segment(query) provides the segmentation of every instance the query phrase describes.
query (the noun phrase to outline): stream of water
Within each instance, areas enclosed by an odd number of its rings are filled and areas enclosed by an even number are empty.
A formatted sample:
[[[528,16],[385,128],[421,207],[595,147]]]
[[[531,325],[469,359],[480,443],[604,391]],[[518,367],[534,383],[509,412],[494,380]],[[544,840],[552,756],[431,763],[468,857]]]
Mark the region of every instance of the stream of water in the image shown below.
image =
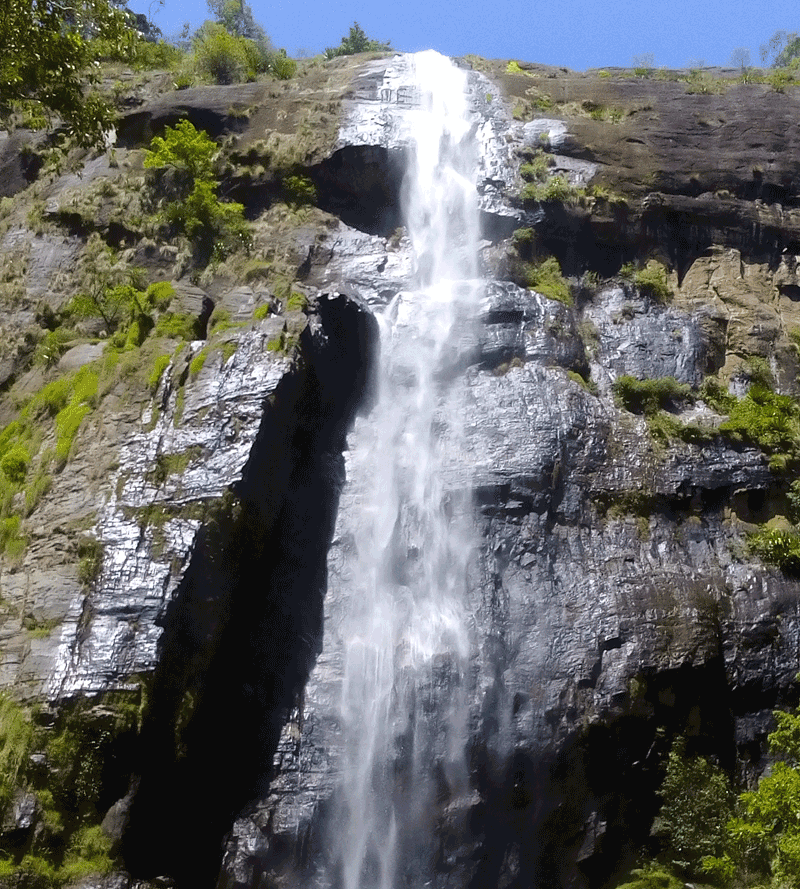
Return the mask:
[[[382,338],[378,401],[370,420],[372,440],[352,456],[351,471],[360,475],[369,491],[365,512],[354,541],[350,583],[350,613],[344,619],[344,678],[340,710],[346,764],[334,815],[336,883],[342,889],[393,889],[435,885],[436,834],[435,813],[467,792],[466,748],[469,623],[464,604],[467,569],[472,549],[469,495],[446,487],[443,470],[460,446],[464,419],[446,410],[446,391],[458,353],[459,337],[483,293],[477,270],[478,214],[476,188],[477,149],[470,118],[466,74],[438,53],[426,52],[412,56],[419,104],[407,112],[411,125],[410,163],[404,186],[404,216],[416,263],[413,288],[396,296],[380,319]]]

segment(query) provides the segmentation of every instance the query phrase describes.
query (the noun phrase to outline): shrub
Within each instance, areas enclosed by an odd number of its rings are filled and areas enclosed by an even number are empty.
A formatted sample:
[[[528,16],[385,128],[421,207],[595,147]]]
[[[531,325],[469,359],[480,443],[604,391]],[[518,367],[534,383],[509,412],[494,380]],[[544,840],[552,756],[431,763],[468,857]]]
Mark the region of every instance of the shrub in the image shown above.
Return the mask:
[[[158,387],[163,375],[170,363],[171,359],[171,355],[160,355],[155,358],[152,370],[148,377],[147,382],[148,388],[154,392]]]
[[[155,328],[155,335],[175,339],[187,340],[192,341],[200,338],[199,322],[197,317],[187,314],[167,312],[158,317]]]
[[[30,461],[30,455],[24,447],[17,445],[6,452],[0,461],[0,468],[7,479],[16,484],[21,484],[25,479]]]
[[[648,867],[650,868],[634,869],[630,875],[632,879],[617,886],[616,889],[684,889],[684,883],[673,875],[659,867]]]
[[[763,877],[773,877],[773,885],[794,889],[800,889],[800,771],[798,767],[798,740],[800,736],[800,715],[775,711],[777,729],[768,737],[771,751],[785,758],[773,765],[770,774],[763,776],[756,790],[739,795],[738,814],[727,823],[725,849],[722,855],[709,857],[703,861],[704,869],[717,879],[728,882],[736,878],[744,885],[756,883],[764,884]],[[759,874],[763,879],[754,879]]]
[[[529,182],[546,180],[549,168],[554,162],[552,157],[539,150],[529,161],[521,165],[520,170],[520,174],[522,178]]]
[[[13,558],[19,557],[24,551],[27,541],[26,537],[21,531],[21,517],[15,514],[0,518],[0,551],[5,553]]]
[[[387,51],[391,50],[390,42],[381,42],[369,39],[358,23],[354,22],[346,36],[342,38],[340,46],[325,48],[324,53],[326,59],[331,59],[340,56],[373,51]]]
[[[195,68],[200,76],[217,84],[231,84],[255,79],[257,73],[267,71],[268,59],[262,49],[252,40],[230,34],[222,24],[214,22],[206,22],[196,33],[193,43]]]
[[[542,203],[553,202],[566,202],[575,201],[586,192],[570,184],[566,178],[560,175],[556,175],[542,183],[529,183],[523,189],[521,195],[523,201],[534,201]]]
[[[181,62],[183,55],[180,49],[164,41],[141,40],[136,45],[132,60],[134,67],[140,70],[165,69],[173,68]]]
[[[194,377],[201,372],[209,353],[209,349],[205,348],[198,353],[193,359],[190,364],[190,372]]]
[[[16,784],[18,772],[26,760],[32,740],[32,727],[28,716],[17,703],[4,693],[0,693],[0,807],[7,805]]]
[[[167,168],[175,170],[178,175],[178,198],[163,205],[163,218],[191,240],[200,259],[205,262],[212,258],[219,259],[241,247],[249,251],[250,241],[249,229],[243,215],[243,204],[222,202],[217,195],[218,184],[213,175],[213,162],[218,148],[205,133],[199,131],[186,119],[173,128],[168,127],[164,138],[155,137],[151,143],[152,149],[146,153],[145,166],[152,169]]]
[[[79,562],[78,567],[78,579],[85,587],[93,584],[99,576],[102,569],[103,555],[103,546],[99,541],[87,537],[79,544],[78,549]]]
[[[629,375],[622,375],[614,382],[613,389],[618,402],[622,407],[631,412],[652,416],[659,410],[669,408],[693,398],[689,385],[679,383],[674,377],[667,377],[650,380],[639,380]]]
[[[297,62],[287,57],[285,49],[282,49],[271,55],[269,66],[269,71],[277,80],[287,80],[292,78],[297,72]]]
[[[654,260],[650,260],[644,268],[635,271],[633,275],[633,282],[641,292],[659,302],[664,302],[672,297],[672,290],[668,283],[666,269],[662,264]]]
[[[536,291],[551,299],[559,301],[567,305],[571,305],[573,300],[567,281],[563,277],[558,260],[554,257],[549,257],[537,265],[528,265],[525,270],[525,282],[527,287]]]
[[[699,873],[702,859],[707,856],[720,854],[724,846],[726,824],[733,811],[733,795],[728,778],[722,770],[702,757],[687,755],[685,741],[678,739],[673,745],[668,757],[665,778],[659,793],[664,802],[658,816],[657,830],[666,836],[670,853],[675,863],[695,873]]]
[[[113,870],[113,863],[110,857],[112,841],[99,825],[81,827],[72,837],[62,866],[59,871],[58,876],[59,881],[72,882],[93,874],[105,874]]]
[[[710,406],[719,412],[725,414],[729,413],[737,402],[737,398],[733,395],[714,377],[707,377],[700,386],[699,397]]]
[[[751,553],[767,564],[776,566],[786,573],[795,576],[800,575],[800,534],[794,531],[772,528],[763,528],[748,536],[748,547]]]
[[[55,419],[57,436],[56,451],[56,458],[63,463],[68,459],[74,439],[80,427],[85,416],[91,411],[97,396],[99,381],[97,373],[87,366],[81,369],[69,382],[70,386],[71,396],[68,404],[60,410]]]
[[[145,151],[144,168],[158,169],[168,167],[185,172],[192,181],[198,179],[209,179],[213,177],[213,163],[219,149],[216,144],[203,130],[197,130],[188,119],[183,119],[173,127],[166,127],[164,137],[157,136],[152,139],[150,149]]]
[[[767,453],[774,454],[780,452],[796,453],[800,446],[800,411],[794,400],[789,396],[778,395],[761,385],[752,385],[744,398],[736,402],[730,409],[729,419],[720,425],[720,431],[729,434],[736,439],[755,444]]]
[[[290,295],[286,303],[286,310],[291,311],[303,311],[307,308],[308,300],[305,294],[293,291]]]
[[[316,188],[313,182],[309,177],[302,175],[292,175],[284,178],[283,183],[284,195],[287,203],[298,206],[316,203],[317,197],[317,193]]]

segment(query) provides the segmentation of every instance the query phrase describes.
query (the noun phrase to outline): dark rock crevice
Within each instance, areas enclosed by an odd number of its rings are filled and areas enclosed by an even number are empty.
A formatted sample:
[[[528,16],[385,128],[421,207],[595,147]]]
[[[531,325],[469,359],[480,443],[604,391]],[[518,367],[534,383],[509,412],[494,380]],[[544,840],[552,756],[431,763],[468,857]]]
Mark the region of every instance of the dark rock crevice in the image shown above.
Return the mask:
[[[285,378],[266,406],[260,430],[241,482],[222,499],[197,539],[189,568],[165,616],[160,661],[155,674],[135,770],[138,784],[122,849],[127,869],[137,877],[171,876],[179,887],[212,886],[221,859],[221,842],[236,812],[264,789],[281,723],[302,688],[320,644],[322,604],[326,583],[326,558],[343,476],[342,448],[345,430],[365,396],[376,336],[373,317],[343,296],[321,296],[318,321],[313,320],[302,344],[307,363]]]

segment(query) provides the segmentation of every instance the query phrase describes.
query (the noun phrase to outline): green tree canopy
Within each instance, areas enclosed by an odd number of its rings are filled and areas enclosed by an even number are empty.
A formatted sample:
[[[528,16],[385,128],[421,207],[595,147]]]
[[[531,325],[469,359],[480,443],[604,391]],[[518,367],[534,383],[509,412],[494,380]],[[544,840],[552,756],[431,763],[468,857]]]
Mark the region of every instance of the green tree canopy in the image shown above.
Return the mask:
[[[93,64],[99,57],[110,55],[124,56],[141,37],[131,25],[131,15],[127,10],[116,8],[106,0],[0,0],[0,94],[0,116],[6,117],[15,110],[23,110],[36,117],[61,118],[81,145],[98,144],[113,122],[113,111],[91,86],[98,79]]]
[[[271,42],[262,26],[255,21],[250,5],[242,0],[206,0],[209,11],[222,26],[231,34],[238,37],[243,37],[267,45],[271,49]]]
[[[390,42],[382,42],[370,39],[358,23],[354,23],[350,28],[349,34],[342,38],[340,46],[326,48],[324,54],[327,59],[347,55],[370,51],[388,51],[392,49]]]
[[[704,868],[720,882],[742,881],[746,884],[772,876],[774,885],[792,889],[800,889],[800,714],[775,711],[776,729],[768,738],[772,754],[782,757],[760,781],[756,790],[743,793],[739,798],[738,815],[727,822],[725,851],[722,856],[704,859]]]

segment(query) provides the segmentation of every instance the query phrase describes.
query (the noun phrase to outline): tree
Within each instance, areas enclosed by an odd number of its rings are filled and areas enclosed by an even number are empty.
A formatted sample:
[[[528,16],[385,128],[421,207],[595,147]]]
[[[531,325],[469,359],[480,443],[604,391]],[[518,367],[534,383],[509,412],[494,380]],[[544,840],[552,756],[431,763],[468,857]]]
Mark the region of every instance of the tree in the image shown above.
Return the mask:
[[[750,53],[749,49],[740,46],[732,51],[730,59],[730,64],[734,67],[746,69],[750,66]]]
[[[392,49],[390,42],[381,42],[369,39],[359,24],[355,21],[349,31],[348,35],[342,38],[340,46],[326,48],[324,53],[327,60],[335,57],[371,51],[388,51]]]
[[[195,68],[202,77],[221,84],[227,84],[255,79],[259,74],[269,73],[279,79],[290,79],[296,72],[296,62],[287,58],[285,50],[276,51],[269,37],[263,28],[255,22],[250,6],[243,0],[207,0],[208,8],[216,21],[206,20],[195,33],[192,39]]]
[[[216,19],[231,34],[238,37],[243,37],[266,45],[272,50],[271,42],[264,29],[254,20],[251,7],[243,0],[206,0],[209,11]]]
[[[756,790],[743,793],[739,799],[739,814],[727,823],[725,850],[723,856],[704,859],[703,868],[718,879],[727,882],[737,877],[744,878],[748,883],[753,875],[772,876],[776,884],[791,889],[800,889],[800,714],[775,711],[777,727],[769,737],[770,751],[782,757],[760,781]]]
[[[163,220],[187,236],[194,246],[198,259],[205,263],[211,258],[221,258],[239,248],[249,249],[250,235],[243,213],[243,205],[235,202],[221,202],[217,194],[218,182],[214,175],[213,166],[218,148],[205,132],[199,131],[185,118],[173,128],[168,126],[163,137],[154,137],[144,159],[144,168],[161,170],[158,189],[162,199],[161,211]],[[170,171],[171,187],[164,188],[165,177],[163,171]]]
[[[112,109],[91,86],[99,79],[92,65],[100,54],[111,49],[124,53],[124,47],[141,38],[131,27],[125,11],[115,8],[106,0],[0,0],[0,44],[3,48],[0,58],[0,116],[6,117],[16,110],[22,110],[35,117],[60,118],[80,145],[100,144],[113,121]]]
[[[768,42],[760,47],[760,54],[762,62],[776,68],[789,67],[796,68],[800,63],[800,35],[796,32],[777,31]]]
[[[722,770],[704,758],[687,754],[685,740],[677,739],[669,754],[664,782],[659,793],[664,802],[658,817],[658,832],[665,834],[668,839],[669,851],[675,863],[693,873],[697,873],[702,859],[721,852],[725,834],[725,826],[731,814],[733,798],[728,778]]]

